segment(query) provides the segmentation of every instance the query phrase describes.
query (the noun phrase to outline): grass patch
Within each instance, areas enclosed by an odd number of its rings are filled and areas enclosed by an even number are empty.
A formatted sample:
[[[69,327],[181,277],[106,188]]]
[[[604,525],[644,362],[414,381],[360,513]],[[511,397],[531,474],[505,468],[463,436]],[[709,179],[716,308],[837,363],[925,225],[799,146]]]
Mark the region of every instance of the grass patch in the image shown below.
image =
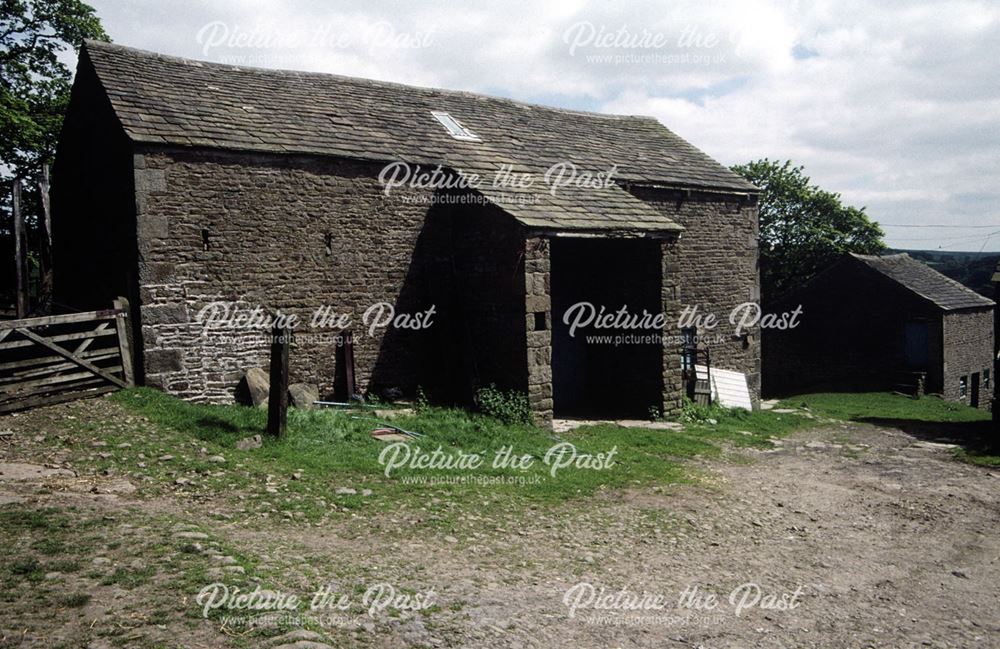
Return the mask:
[[[69,608],[80,608],[89,603],[91,599],[91,595],[86,593],[76,593],[68,595],[62,597],[58,600],[60,605]]]
[[[682,431],[623,427],[605,424],[575,430],[558,438],[545,429],[522,423],[505,423],[497,418],[458,409],[421,407],[415,414],[393,417],[393,424],[425,435],[398,451],[399,457],[435,454],[455,459],[474,454],[483,459],[480,467],[458,470],[407,464],[386,476],[379,458],[389,445],[371,438],[368,432],[378,425],[370,411],[290,410],[287,436],[281,440],[265,439],[262,448],[245,451],[235,449],[236,440],[263,433],[267,413],[262,409],[188,403],[151,389],[137,388],[116,393],[111,398],[156,426],[153,434],[139,436],[132,432],[127,457],[142,449],[148,459],[165,452],[175,456],[170,462],[151,462],[141,473],[168,479],[184,472],[193,472],[199,484],[216,491],[242,495],[244,502],[309,518],[330,514],[332,502],[338,511],[375,507],[391,509],[422,506],[436,498],[456,506],[495,503],[504,508],[512,502],[556,503],[604,489],[683,481],[686,477],[681,461],[689,457],[718,455],[723,445],[768,446],[768,439],[810,425],[810,420],[793,415],[714,408],[705,417],[688,422]],[[564,460],[575,458],[573,465],[552,474],[550,448],[566,442]],[[211,465],[205,458],[218,453],[226,458],[225,465]],[[126,437],[104,436],[111,450]],[[204,450],[189,452],[192,440]],[[530,467],[513,466],[513,457]],[[262,493],[261,485],[272,486],[271,493]],[[366,488],[373,492],[371,496],[361,495]],[[435,518],[447,522],[446,513]],[[357,493],[343,493],[346,486]]]
[[[957,460],[958,459],[965,462],[976,465],[994,468],[1000,468],[1000,450],[995,446],[985,451],[973,449],[957,448],[952,451]]]
[[[989,421],[992,417],[989,412],[969,407],[963,404],[947,401],[935,396],[926,396],[920,399],[914,399],[901,395],[882,392],[869,393],[823,393],[805,394],[787,398],[780,403],[779,407],[807,408],[817,414],[837,419],[856,421],[887,420],[916,421],[938,423],[960,423]]]
[[[110,585],[117,584],[127,588],[133,588],[148,583],[156,574],[156,569],[152,565],[140,568],[118,567],[113,572],[101,580],[104,585]]]
[[[38,560],[32,557],[16,559],[10,564],[9,571],[12,575],[30,578],[33,575],[41,575],[41,565]]]

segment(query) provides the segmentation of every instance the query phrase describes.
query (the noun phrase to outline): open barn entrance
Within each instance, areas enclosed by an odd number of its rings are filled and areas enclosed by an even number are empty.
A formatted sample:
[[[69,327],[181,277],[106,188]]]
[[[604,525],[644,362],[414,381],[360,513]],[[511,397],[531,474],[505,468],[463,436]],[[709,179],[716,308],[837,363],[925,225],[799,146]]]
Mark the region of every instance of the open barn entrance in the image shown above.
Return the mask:
[[[663,382],[663,357],[660,329],[620,326],[620,321],[609,326],[596,326],[601,313],[614,315],[624,306],[630,316],[655,315],[661,312],[661,255],[658,241],[641,239],[554,238],[551,244],[552,360],[554,414],[559,417],[610,418],[647,418],[651,407],[661,407]]]

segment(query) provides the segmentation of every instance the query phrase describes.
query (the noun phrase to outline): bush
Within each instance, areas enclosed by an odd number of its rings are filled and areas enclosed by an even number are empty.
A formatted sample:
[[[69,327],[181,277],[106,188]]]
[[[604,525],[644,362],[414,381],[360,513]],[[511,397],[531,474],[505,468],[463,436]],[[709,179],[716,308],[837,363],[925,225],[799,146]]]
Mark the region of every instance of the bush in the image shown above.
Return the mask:
[[[418,386],[417,389],[415,403],[415,409],[417,413],[424,413],[429,409],[430,403],[422,386]]]
[[[492,384],[479,390],[476,394],[476,404],[482,413],[495,418],[507,424],[532,424],[532,414],[527,396],[515,390],[503,391]]]
[[[681,421],[685,423],[698,423],[714,425],[725,419],[742,419],[749,415],[749,411],[736,408],[727,408],[716,403],[709,406],[700,405],[693,401],[686,398],[682,406],[681,417]]]

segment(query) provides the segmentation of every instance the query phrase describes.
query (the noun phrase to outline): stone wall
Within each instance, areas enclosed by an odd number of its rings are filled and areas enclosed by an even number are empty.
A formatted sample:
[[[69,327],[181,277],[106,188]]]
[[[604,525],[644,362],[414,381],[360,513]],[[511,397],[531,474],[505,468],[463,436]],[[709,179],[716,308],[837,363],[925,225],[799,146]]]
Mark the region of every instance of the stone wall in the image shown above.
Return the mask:
[[[550,241],[543,237],[533,237],[526,240],[524,262],[525,308],[524,318],[527,344],[527,388],[529,401],[538,421],[545,424],[551,422],[553,411],[552,370],[551,366],[552,352],[551,330],[552,324],[550,289]],[[543,321],[536,322],[536,318]]]
[[[680,338],[677,331],[669,329],[663,332],[663,396],[662,415],[667,418],[675,418],[680,415],[685,393],[681,369],[681,349]],[[668,323],[677,322],[681,307],[680,244],[675,238],[661,241],[661,268],[662,280],[661,289],[663,309]]]
[[[680,282],[679,300],[682,307],[697,307],[699,315],[714,314],[721,323],[713,329],[698,327],[698,336],[710,347],[712,364],[719,368],[739,371],[746,374],[754,404],[759,401],[761,382],[761,344],[759,327],[749,328],[745,335],[736,336],[728,319],[735,306],[748,302],[759,302],[761,298],[758,265],[758,223],[755,197],[632,186],[629,191],[685,227],[681,234],[675,264],[679,270]]]
[[[971,399],[974,373],[979,375],[979,408],[990,409],[993,390],[993,349],[994,309],[990,307],[979,309],[968,309],[945,314],[943,330],[944,342],[944,398],[951,400],[959,400],[969,404]],[[966,378],[967,389],[965,397],[960,397],[959,382],[962,377]],[[983,385],[983,370],[989,371],[991,384],[988,388]]]
[[[432,192],[398,189],[386,197],[377,180],[379,165],[318,157],[253,154],[152,147],[135,149],[127,164],[134,189],[134,219],[121,217],[123,225],[134,223],[137,244],[112,293],[127,292],[135,305],[137,368],[146,383],[194,401],[231,402],[241,375],[248,367],[268,365],[267,328],[208,327],[198,318],[214,303],[246,316],[259,306],[267,313],[293,314],[301,321],[291,355],[291,380],[317,383],[325,397],[342,391],[341,327],[316,325],[310,318],[324,306],[351,321],[359,390],[379,390],[395,386],[408,393],[441,377],[441,348],[470,344],[471,353],[460,360],[473,368],[462,380],[472,388],[492,382],[526,392],[541,422],[552,419],[552,327],[549,240],[541,236],[525,239],[525,230],[499,208],[481,205],[450,214],[447,229],[436,227]],[[685,282],[685,273],[693,277],[692,254],[707,256],[696,227],[689,226],[690,253],[683,242],[660,242],[663,310],[676,315],[684,298],[708,308],[755,291],[755,278],[739,277],[730,254],[714,255],[706,266],[717,279]],[[737,235],[752,233],[745,222],[754,212],[747,205],[687,196],[680,205],[653,191],[658,206],[680,221],[713,215],[733,221],[728,227],[706,227],[716,245],[734,248]],[[368,331],[365,310],[379,304],[397,314],[418,315],[435,306],[434,322],[452,327],[416,331],[390,326]],[[663,348],[664,410],[667,415],[679,410],[681,389],[676,339],[668,330]],[[720,351],[718,357],[746,363],[754,348],[752,339],[749,351]],[[70,183],[60,201],[71,204]],[[454,334],[464,327],[470,340]],[[82,259],[76,271],[87,276]],[[450,266],[450,280],[441,271]]]
[[[431,307],[421,272],[424,222],[429,205],[427,193],[395,191],[390,197],[383,194],[372,165],[329,159],[162,150],[135,155],[136,208],[138,227],[142,346],[146,382],[183,397],[206,401],[231,401],[240,374],[249,367],[267,365],[267,340],[263,332],[228,328],[207,331],[195,320],[201,309],[216,301],[236,302],[245,313],[257,305],[299,316],[305,323],[296,330],[297,342],[291,353],[291,380],[318,383],[324,395],[332,392],[338,375],[336,345],[340,328],[307,326],[317,308],[328,306],[351,317],[359,389],[397,387],[411,391],[419,381],[423,332],[385,326],[369,331],[363,319],[365,311],[376,304],[391,305],[396,314],[419,314]]]

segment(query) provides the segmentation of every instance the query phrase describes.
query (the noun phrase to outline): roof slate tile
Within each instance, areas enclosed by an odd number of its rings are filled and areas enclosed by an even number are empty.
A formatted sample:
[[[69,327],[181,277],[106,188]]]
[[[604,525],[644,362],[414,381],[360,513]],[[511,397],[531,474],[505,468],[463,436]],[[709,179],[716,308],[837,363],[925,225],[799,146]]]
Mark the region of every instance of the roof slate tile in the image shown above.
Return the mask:
[[[401,160],[465,171],[480,170],[490,182],[501,164],[510,164],[520,173],[542,174],[554,164],[571,160],[582,171],[597,173],[615,168],[615,181],[749,193],[757,189],[651,118],[597,114],[526,104],[506,99],[325,74],[247,68],[176,58],[110,44],[87,41],[80,59],[90,61],[127,135],[136,142],[241,150],[329,155],[381,162]],[[683,228],[614,183],[598,188],[560,187],[555,197],[539,186],[529,192],[535,201],[531,207],[500,202],[501,194],[513,190],[493,187],[482,193],[528,226],[560,227],[555,218],[566,215],[574,228],[601,229],[679,230]],[[482,139],[478,142],[455,140],[431,115],[431,111],[447,111]]]
[[[940,273],[921,261],[912,258],[906,253],[881,256],[860,255],[851,253],[852,257],[870,268],[895,281],[911,291],[935,304],[944,310],[994,306],[994,302],[956,281]]]

